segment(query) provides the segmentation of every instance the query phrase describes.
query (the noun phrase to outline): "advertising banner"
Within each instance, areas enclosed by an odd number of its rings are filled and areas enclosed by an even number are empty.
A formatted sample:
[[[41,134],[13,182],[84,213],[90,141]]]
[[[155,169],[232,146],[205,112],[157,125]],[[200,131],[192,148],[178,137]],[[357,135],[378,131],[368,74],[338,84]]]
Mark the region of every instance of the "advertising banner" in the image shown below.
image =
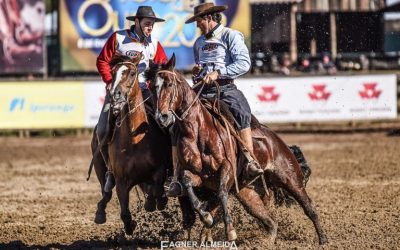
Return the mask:
[[[84,126],[88,128],[95,127],[98,121],[103,104],[106,93],[105,86],[104,82],[98,81],[84,82],[84,100],[85,104],[84,119]]]
[[[35,129],[54,128],[81,128],[84,124],[84,86],[82,82],[31,82],[27,83],[15,82],[0,83],[0,129]]]
[[[44,47],[45,7],[44,0],[18,1],[20,0],[5,0],[0,2],[0,73],[44,73]]]
[[[175,52],[177,59],[177,63],[176,67],[179,69],[191,69],[194,62],[192,47],[196,38],[200,35],[195,23],[184,25],[184,23],[193,13],[193,7],[201,1],[185,0],[133,0],[129,1],[123,0],[76,0],[72,1],[66,0],[60,0],[60,32],[62,63],[62,71],[96,71],[96,58],[109,36],[115,31],[128,28],[135,23],[125,19],[126,16],[135,15],[138,5],[151,5],[157,16],[166,20],[166,22],[160,23],[155,23],[152,37],[160,41],[166,52],[169,58]],[[227,5],[228,9],[223,12],[223,18],[222,22],[228,26],[241,31],[248,41],[250,34],[250,8],[248,0],[218,0],[214,2],[218,5]]]
[[[261,122],[269,123],[274,122],[328,121],[343,120],[352,120],[389,119],[393,119],[397,117],[397,104],[396,75],[370,75],[366,76],[303,77],[293,78],[263,78],[239,79],[236,83],[248,99],[250,105],[253,113]]]

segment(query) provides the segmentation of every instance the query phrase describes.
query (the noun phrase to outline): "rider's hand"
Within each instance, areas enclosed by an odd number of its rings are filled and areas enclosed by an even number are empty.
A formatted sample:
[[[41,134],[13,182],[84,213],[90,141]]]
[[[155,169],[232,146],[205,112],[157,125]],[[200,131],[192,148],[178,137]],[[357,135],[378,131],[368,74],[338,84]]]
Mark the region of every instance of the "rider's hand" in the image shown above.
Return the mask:
[[[106,84],[106,89],[107,91],[111,91],[112,87],[112,83],[111,82]]]
[[[196,75],[195,76],[199,75],[199,73],[200,73],[202,69],[201,65],[197,64],[192,68],[192,75]]]
[[[218,79],[219,75],[219,72],[218,71],[214,71],[209,73],[203,78],[203,81],[207,84],[211,84]]]

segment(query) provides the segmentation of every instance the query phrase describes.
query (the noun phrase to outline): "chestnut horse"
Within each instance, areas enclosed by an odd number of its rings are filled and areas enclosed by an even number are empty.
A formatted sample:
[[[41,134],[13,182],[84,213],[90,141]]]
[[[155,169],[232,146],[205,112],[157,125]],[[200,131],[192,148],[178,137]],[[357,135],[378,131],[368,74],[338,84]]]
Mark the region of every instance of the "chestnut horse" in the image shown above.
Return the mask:
[[[115,56],[111,62],[113,77],[113,87],[110,93],[111,97],[111,111],[110,115],[114,124],[113,136],[110,142],[108,142],[109,164],[114,175],[116,190],[120,205],[120,215],[123,222],[126,234],[131,235],[136,225],[132,220],[131,214],[129,210],[129,193],[133,186],[140,184],[143,191],[149,196],[147,199],[153,199],[157,204],[157,208],[161,209],[165,208],[167,202],[167,198],[164,193],[163,185],[166,177],[166,172],[168,168],[172,168],[171,149],[169,135],[162,131],[154,119],[146,115],[145,102],[142,95],[138,80],[138,71],[137,64],[141,58],[139,57],[133,60],[124,56]],[[92,151],[94,155],[93,161],[96,173],[101,186],[103,197],[98,204],[95,220],[96,223],[101,224],[106,222],[106,215],[105,210],[107,203],[111,200],[112,191],[106,192],[104,188],[107,168],[100,154],[95,154],[99,143],[96,134],[94,130],[92,141]]]
[[[177,128],[178,140],[177,148],[180,165],[185,169],[182,180],[194,208],[199,214],[206,226],[213,224],[212,216],[215,215],[220,205],[214,200],[209,207],[211,215],[202,209],[202,205],[197,198],[193,191],[193,186],[202,186],[207,189],[217,191],[223,209],[226,232],[229,241],[234,239],[236,235],[228,211],[227,202],[228,194],[234,182],[233,168],[238,167],[238,179],[240,186],[240,191],[236,194],[241,202],[247,209],[251,215],[261,220],[268,229],[272,240],[276,238],[277,225],[271,218],[259,194],[253,189],[246,185],[246,181],[242,176],[240,165],[242,161],[237,157],[237,144],[217,119],[212,116],[199,99],[199,93],[196,94],[181,74],[174,70],[175,60],[174,55],[166,65],[152,66],[146,75],[152,82],[152,87],[157,93],[157,119],[161,125],[168,126],[174,122]],[[308,195],[303,184],[303,175],[296,158],[287,145],[271,130],[257,122],[253,122],[252,129],[255,155],[265,172],[265,176],[269,183],[275,187],[280,187],[287,191],[302,206],[305,213],[312,221],[318,235],[320,244],[327,243],[327,238],[320,225],[316,209]]]

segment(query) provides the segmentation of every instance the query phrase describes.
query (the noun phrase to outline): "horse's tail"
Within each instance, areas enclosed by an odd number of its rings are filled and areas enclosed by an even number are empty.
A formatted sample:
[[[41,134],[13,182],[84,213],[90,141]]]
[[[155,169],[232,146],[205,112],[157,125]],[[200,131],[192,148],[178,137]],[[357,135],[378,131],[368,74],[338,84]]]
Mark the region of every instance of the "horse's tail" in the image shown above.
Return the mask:
[[[293,146],[289,146],[290,149],[296,158],[297,161],[300,166],[301,170],[303,174],[303,184],[304,188],[305,188],[310,176],[312,171],[305,158],[300,148],[296,145],[291,145]],[[272,190],[274,194],[275,202],[278,206],[280,206],[284,205],[288,207],[289,207],[297,202],[295,200],[292,196],[291,197],[287,191],[281,188],[274,188],[273,186]]]

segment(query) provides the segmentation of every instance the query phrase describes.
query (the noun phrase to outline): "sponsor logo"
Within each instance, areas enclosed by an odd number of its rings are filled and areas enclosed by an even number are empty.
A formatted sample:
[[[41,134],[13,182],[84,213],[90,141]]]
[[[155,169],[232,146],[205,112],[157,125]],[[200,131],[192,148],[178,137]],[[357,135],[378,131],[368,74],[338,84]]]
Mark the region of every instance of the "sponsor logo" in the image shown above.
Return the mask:
[[[22,111],[24,107],[25,102],[25,98],[17,97],[13,99],[12,99],[9,106],[9,111],[11,112],[18,111],[16,110]]]
[[[202,51],[205,52],[210,52],[216,50],[218,48],[218,44],[212,43],[207,43],[209,44],[205,44],[202,48]]]
[[[72,104],[63,103],[57,104],[42,104],[30,103],[30,104],[26,106],[30,113],[42,113],[46,112],[57,113],[68,113],[72,112],[75,108],[76,107]],[[25,107],[25,104],[26,98],[16,97],[11,100],[9,107],[9,111],[12,112],[23,111]]]
[[[359,96],[363,99],[368,99],[366,100],[373,99],[379,99],[379,97],[382,92],[381,90],[377,90],[376,87],[377,87],[377,83],[376,82],[373,82],[369,83],[365,83],[363,84],[364,88],[362,91],[359,91]]]
[[[313,101],[327,101],[329,98],[331,94],[330,92],[326,91],[326,85],[324,84],[316,84],[311,87],[313,87],[313,91],[309,93],[308,92],[309,98]]]
[[[277,101],[279,98],[280,94],[274,92],[275,86],[263,86],[262,88],[262,92],[261,94],[257,94],[257,98],[262,102],[277,102]]]
[[[131,59],[135,59],[139,57],[142,57],[142,55],[140,51],[130,50],[128,51],[126,51],[125,54],[127,56],[131,58]]]

